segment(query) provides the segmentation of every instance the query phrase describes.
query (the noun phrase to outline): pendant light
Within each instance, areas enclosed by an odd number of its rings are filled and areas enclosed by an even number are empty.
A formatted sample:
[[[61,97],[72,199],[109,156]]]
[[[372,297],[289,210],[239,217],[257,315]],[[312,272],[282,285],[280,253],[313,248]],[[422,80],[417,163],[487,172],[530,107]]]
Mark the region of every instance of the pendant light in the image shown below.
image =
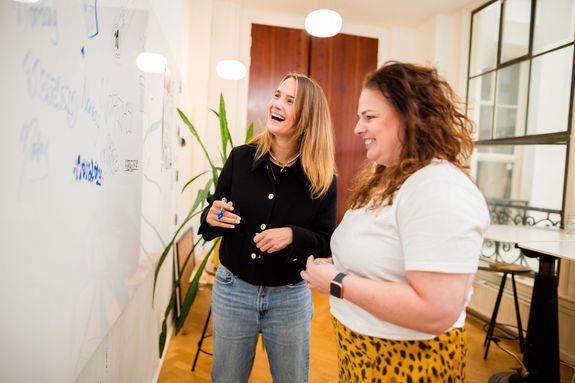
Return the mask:
[[[339,33],[342,27],[342,19],[338,12],[328,9],[319,9],[309,13],[306,17],[305,22],[305,29],[310,35],[318,37],[331,37]]]
[[[167,61],[166,57],[160,54],[151,52],[142,52],[137,56],[136,63],[137,67],[143,72],[148,73],[165,73],[167,66]]]
[[[216,71],[219,77],[224,79],[231,80],[240,80],[244,78],[246,74],[246,69],[245,65],[241,62],[236,60],[222,60],[217,63],[216,67]]]

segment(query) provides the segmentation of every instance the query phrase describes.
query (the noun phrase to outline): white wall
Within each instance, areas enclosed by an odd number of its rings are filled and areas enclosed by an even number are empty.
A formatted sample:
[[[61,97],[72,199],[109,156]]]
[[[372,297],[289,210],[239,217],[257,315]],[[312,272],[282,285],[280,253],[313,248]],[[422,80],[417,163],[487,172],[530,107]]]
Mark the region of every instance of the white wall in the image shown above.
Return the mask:
[[[185,26],[183,33],[186,37],[179,49],[183,52],[182,59],[182,71],[183,93],[180,105],[180,109],[185,113],[198,132],[201,137],[207,137],[208,108],[213,106],[208,103],[209,79],[207,73],[211,70],[210,61],[212,10],[212,0],[203,0],[201,1],[185,1],[186,6],[180,11],[188,17],[183,18],[182,22]],[[189,129],[179,120],[180,135],[186,140],[186,146],[181,149],[177,164],[179,175],[179,191],[185,183],[195,175],[201,173],[208,165],[203,155],[199,155],[199,148]],[[194,200],[197,192],[197,187],[192,187],[180,195],[178,210],[179,223],[184,218]]]

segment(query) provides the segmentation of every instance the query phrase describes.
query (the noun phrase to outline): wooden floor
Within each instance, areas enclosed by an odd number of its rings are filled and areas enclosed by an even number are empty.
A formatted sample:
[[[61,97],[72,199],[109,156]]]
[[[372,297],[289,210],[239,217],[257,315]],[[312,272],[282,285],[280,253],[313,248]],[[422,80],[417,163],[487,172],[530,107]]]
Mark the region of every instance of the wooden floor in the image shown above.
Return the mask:
[[[211,290],[203,288],[199,292],[185,327],[181,333],[176,336],[172,336],[158,381],[162,383],[205,383],[210,381],[211,356],[200,353],[195,372],[191,372],[191,368],[202,329],[209,307]],[[328,297],[314,292],[314,317],[312,321],[311,355],[310,366],[310,383],[337,383],[337,362],[334,335],[330,318]],[[468,382],[473,383],[486,382],[493,373],[501,371],[508,371],[517,367],[517,363],[514,359],[492,344],[487,361],[483,360],[483,341],[485,334],[482,323],[472,318],[468,318],[466,325],[469,351],[468,358]],[[249,382],[254,383],[272,383],[267,362],[267,358],[260,345],[258,345],[255,362]],[[561,369],[561,383],[570,383],[574,372],[562,364]],[[519,353],[517,341],[503,341],[504,346],[515,353]],[[211,338],[206,338],[203,349],[210,350],[211,344]]]

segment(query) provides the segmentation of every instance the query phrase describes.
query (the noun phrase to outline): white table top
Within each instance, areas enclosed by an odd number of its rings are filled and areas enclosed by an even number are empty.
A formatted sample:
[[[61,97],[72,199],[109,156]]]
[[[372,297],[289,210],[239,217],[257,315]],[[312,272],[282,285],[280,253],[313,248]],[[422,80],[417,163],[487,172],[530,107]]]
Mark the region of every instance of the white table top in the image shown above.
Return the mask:
[[[489,227],[484,237],[493,241],[513,243],[560,241],[571,240],[575,241],[575,233],[566,233],[562,230],[555,228],[548,228],[529,226],[522,226],[508,225],[492,224]]]
[[[575,238],[570,240],[539,242],[532,242],[518,243],[517,246],[522,249],[525,249],[534,251],[552,256],[569,260],[575,261]]]

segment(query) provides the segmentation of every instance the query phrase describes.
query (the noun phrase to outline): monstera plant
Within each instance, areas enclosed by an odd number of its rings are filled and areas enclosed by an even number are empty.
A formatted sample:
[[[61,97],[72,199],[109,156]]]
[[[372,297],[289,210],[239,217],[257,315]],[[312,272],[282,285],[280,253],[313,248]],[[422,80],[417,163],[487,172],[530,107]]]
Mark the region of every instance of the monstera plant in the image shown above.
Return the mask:
[[[164,249],[155,268],[153,290],[154,297],[158,274],[171,251],[179,234],[187,225],[189,221],[202,212],[206,204],[207,195],[212,194],[223,166],[215,165],[196,129],[185,114],[178,107],[177,111],[182,120],[187,126],[201,148],[209,164],[209,168],[191,178],[182,188],[182,192],[195,182],[204,179],[207,173],[211,175],[205,183],[199,190],[193,203],[185,218],[179,226]],[[182,329],[195,298],[198,290],[200,278],[206,266],[209,257],[219,243],[220,238],[216,238],[209,250],[204,256],[191,281],[183,301],[179,315],[176,321],[176,335]],[[224,98],[220,95],[218,111],[210,109],[219,119],[219,131],[221,139],[220,158],[223,165],[226,161],[229,153],[234,146],[228,127]],[[164,313],[161,331],[159,338],[159,356],[163,355],[167,332],[167,321],[174,307],[177,297],[177,287],[182,276],[178,272],[178,277],[174,279],[170,299]],[[200,236],[186,256],[181,268],[185,269],[197,246],[206,242]],[[245,142],[249,141],[253,134],[253,124],[250,124],[245,137]]]

